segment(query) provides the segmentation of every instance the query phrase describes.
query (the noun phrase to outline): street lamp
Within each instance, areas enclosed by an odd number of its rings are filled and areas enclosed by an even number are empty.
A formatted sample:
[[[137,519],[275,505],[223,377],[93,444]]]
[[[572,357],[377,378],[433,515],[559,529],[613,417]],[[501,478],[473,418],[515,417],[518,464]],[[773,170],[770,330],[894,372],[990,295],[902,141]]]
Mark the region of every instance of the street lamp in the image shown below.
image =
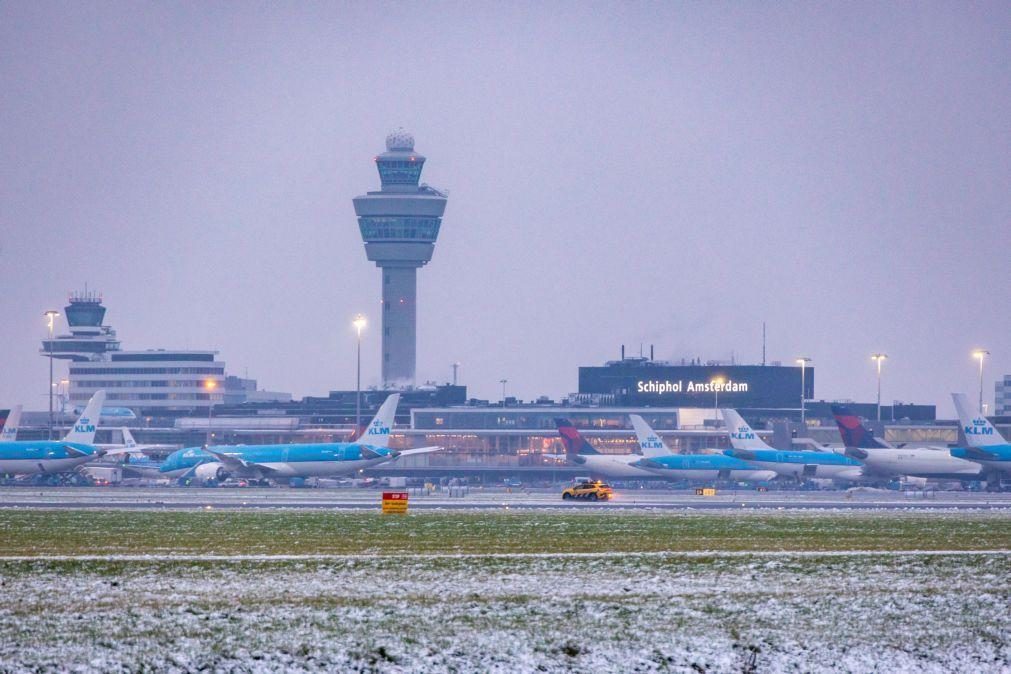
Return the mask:
[[[796,361],[801,367],[802,380],[801,385],[801,417],[802,425],[806,425],[806,410],[805,406],[806,392],[806,379],[805,381],[807,363],[811,362],[811,357],[801,357],[796,359]]]
[[[211,414],[213,402],[212,395],[217,386],[216,380],[212,379],[208,379],[204,381],[204,387],[207,392],[208,398],[208,416],[206,446],[210,448],[211,442]]]
[[[881,384],[882,362],[888,357],[887,354],[881,353],[876,353],[871,356],[872,360],[876,361],[877,367],[877,421],[881,422]]]
[[[352,322],[357,334],[357,363],[356,386],[356,411],[354,437],[359,434],[361,426],[360,422],[361,412],[361,401],[360,397],[361,379],[361,334],[367,323],[366,318],[363,314],[357,314],[354,318]]]
[[[979,359],[979,406],[980,414],[983,414],[983,370],[985,357],[991,353],[984,349],[977,349],[972,352],[973,357]]]
[[[710,383],[714,392],[714,421],[718,422],[719,417],[718,412],[718,392],[725,382],[725,378],[719,376],[712,379]]]
[[[54,310],[49,310],[43,313],[47,320],[49,340],[47,342],[47,349],[49,357],[49,417],[48,440],[52,440],[54,419],[53,398],[53,350],[54,322],[56,317],[60,316],[60,313]]]

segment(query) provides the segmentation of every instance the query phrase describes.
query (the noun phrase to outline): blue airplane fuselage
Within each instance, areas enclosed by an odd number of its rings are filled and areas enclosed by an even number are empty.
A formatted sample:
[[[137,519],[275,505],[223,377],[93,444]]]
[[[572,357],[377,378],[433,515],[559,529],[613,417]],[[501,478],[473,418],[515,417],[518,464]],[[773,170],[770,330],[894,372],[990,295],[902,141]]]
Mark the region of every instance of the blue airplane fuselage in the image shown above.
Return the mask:
[[[950,454],[955,458],[966,459],[990,468],[994,468],[1011,473],[1011,444],[1004,444],[981,447],[959,447],[950,449]]]
[[[768,479],[774,476],[772,472],[763,469],[751,463],[723,454],[674,454],[641,459],[631,465],[658,475],[666,476],[675,479],[694,479],[707,480],[723,478],[728,479],[759,480]]]
[[[835,478],[856,479],[860,477],[863,464],[854,458],[831,452],[809,451],[791,451],[771,449],[727,449],[725,455],[745,460],[760,467],[774,471],[778,474],[796,477],[823,478],[830,479]]]
[[[320,443],[316,444],[298,444],[211,446],[210,450],[245,462],[266,468],[266,472],[251,468],[228,471],[240,476],[247,475],[255,477],[302,477],[347,474],[390,460],[391,452],[388,448],[372,447],[356,443]],[[162,463],[159,470],[165,477],[181,477],[202,464],[220,462],[218,458],[198,447],[180,449],[174,452]]]
[[[98,457],[100,453],[97,447],[81,443],[54,441],[9,441],[0,443],[0,474],[45,474],[66,472]]]

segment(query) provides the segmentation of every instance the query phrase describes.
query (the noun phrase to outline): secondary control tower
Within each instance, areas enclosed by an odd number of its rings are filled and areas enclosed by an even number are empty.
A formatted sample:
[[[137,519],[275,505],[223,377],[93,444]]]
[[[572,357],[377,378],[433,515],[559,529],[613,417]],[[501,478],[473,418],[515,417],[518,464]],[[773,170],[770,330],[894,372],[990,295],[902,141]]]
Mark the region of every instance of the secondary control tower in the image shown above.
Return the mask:
[[[375,158],[381,182],[381,190],[356,197],[353,201],[367,257],[382,269],[382,380],[385,387],[414,384],[416,365],[416,270],[429,262],[432,257],[448,195],[419,181],[426,157],[414,152],[414,137],[402,129],[397,129],[386,137],[386,151]]]

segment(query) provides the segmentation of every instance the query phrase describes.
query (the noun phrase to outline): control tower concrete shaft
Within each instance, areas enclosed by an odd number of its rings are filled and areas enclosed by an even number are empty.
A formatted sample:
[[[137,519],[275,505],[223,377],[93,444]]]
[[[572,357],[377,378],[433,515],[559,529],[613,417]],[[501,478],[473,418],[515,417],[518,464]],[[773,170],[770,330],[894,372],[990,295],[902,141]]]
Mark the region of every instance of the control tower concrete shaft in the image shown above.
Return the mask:
[[[375,158],[381,181],[381,190],[356,197],[353,201],[367,257],[382,269],[382,377],[385,387],[414,384],[416,364],[416,271],[431,260],[447,200],[447,194],[418,182],[426,158],[414,151],[414,137],[401,128],[386,137],[386,151]]]

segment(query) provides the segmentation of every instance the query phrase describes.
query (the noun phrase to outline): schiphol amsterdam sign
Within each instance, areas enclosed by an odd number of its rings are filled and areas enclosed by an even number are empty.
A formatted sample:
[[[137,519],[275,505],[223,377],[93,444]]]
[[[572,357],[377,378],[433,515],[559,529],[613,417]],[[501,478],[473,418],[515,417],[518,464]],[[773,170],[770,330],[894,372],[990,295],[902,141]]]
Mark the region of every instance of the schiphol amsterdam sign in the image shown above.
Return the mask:
[[[637,385],[637,393],[662,395],[666,394],[695,393],[711,393],[716,392],[723,393],[750,392],[749,383],[730,380],[719,382],[684,380],[638,380]]]

